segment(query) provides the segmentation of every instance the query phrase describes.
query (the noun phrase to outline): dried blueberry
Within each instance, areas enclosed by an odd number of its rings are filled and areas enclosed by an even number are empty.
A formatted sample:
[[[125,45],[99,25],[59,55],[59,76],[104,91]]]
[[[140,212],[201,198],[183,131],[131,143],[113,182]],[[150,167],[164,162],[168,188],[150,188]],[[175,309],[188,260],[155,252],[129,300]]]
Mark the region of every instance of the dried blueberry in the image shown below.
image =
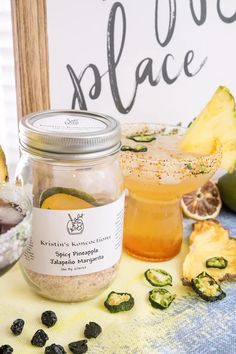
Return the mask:
[[[75,354],[82,354],[87,352],[88,348],[87,344],[87,340],[79,340],[81,341],[77,341],[69,343],[68,346],[71,352]]]
[[[94,322],[89,322],[89,324],[86,324],[84,332],[85,337],[89,339],[92,338],[96,338],[102,331],[102,330],[101,326]]]
[[[43,312],[41,316],[41,319],[42,323],[48,327],[50,327],[54,326],[57,321],[57,317],[55,313],[55,312],[49,310],[44,312]]]
[[[54,343],[55,344],[51,344],[51,345],[46,347],[44,353],[47,354],[66,354],[66,352],[62,346],[60,345],[58,345]]]
[[[41,329],[40,329],[36,331],[31,340],[31,344],[35,346],[42,347],[44,346],[46,342],[49,338],[47,334]]]
[[[9,345],[5,344],[7,345],[2,345],[0,348],[0,354],[11,354],[13,352],[13,348]]]
[[[23,319],[16,319],[11,326],[11,330],[14,335],[19,335],[21,334],[25,323]]]

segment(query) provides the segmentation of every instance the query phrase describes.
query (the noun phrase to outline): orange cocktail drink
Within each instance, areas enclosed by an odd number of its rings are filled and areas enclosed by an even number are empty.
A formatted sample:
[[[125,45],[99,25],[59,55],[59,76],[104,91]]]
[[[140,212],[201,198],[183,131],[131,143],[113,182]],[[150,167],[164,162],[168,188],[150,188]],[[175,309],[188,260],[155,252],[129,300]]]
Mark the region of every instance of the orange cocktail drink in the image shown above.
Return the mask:
[[[181,151],[179,145],[183,132],[183,128],[151,124],[131,124],[123,126],[123,147],[121,157],[121,162],[125,178],[125,183],[127,190],[124,231],[124,248],[132,255],[138,258],[151,261],[162,261],[170,259],[179,253],[181,247],[183,231],[182,220],[182,212],[180,206],[180,200],[183,194],[189,193],[205,183],[214,173],[218,167],[221,159],[221,153],[216,151],[208,155],[199,155]]]

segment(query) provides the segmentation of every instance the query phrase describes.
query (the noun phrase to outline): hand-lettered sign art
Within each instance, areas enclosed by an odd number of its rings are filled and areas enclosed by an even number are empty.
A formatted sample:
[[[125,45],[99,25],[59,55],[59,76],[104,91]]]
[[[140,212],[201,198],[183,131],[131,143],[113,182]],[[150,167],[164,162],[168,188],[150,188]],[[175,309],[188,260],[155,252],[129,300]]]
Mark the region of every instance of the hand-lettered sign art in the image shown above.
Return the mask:
[[[149,121],[175,123],[182,122],[186,124],[194,118],[210,98],[219,85],[226,86],[236,95],[236,52],[235,48],[236,28],[236,1],[220,0],[127,0],[120,1],[103,0],[47,0],[48,39],[49,43],[49,69],[51,108],[65,108],[82,109],[109,114],[123,121]]]

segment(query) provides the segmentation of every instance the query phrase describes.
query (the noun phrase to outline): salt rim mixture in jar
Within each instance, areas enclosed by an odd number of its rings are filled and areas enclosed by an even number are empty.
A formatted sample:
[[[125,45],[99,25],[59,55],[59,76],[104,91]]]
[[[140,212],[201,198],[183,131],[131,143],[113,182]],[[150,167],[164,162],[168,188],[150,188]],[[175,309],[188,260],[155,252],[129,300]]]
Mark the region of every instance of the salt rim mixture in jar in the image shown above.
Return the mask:
[[[20,126],[20,142],[22,154],[16,173],[17,183],[25,186],[32,194],[33,202],[33,213],[32,236],[27,248],[20,262],[23,273],[27,281],[33,290],[42,296],[59,301],[69,302],[86,300],[96,296],[111,283],[116,276],[122,249],[123,220],[124,216],[124,187],[121,169],[118,157],[120,148],[121,131],[119,123],[114,119],[108,116],[84,111],[66,111],[50,111],[33,114],[24,118]]]

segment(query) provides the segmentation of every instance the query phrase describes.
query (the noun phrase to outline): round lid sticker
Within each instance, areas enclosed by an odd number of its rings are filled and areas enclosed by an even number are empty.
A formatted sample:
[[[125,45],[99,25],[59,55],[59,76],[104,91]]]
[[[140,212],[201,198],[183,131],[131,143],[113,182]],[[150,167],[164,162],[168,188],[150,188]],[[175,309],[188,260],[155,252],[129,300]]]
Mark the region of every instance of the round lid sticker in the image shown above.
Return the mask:
[[[42,131],[49,132],[67,132],[86,133],[100,131],[107,128],[106,124],[102,121],[96,118],[92,118],[84,116],[78,116],[71,114],[55,114],[53,115],[49,115],[45,117],[40,117],[32,122],[32,126]]]

